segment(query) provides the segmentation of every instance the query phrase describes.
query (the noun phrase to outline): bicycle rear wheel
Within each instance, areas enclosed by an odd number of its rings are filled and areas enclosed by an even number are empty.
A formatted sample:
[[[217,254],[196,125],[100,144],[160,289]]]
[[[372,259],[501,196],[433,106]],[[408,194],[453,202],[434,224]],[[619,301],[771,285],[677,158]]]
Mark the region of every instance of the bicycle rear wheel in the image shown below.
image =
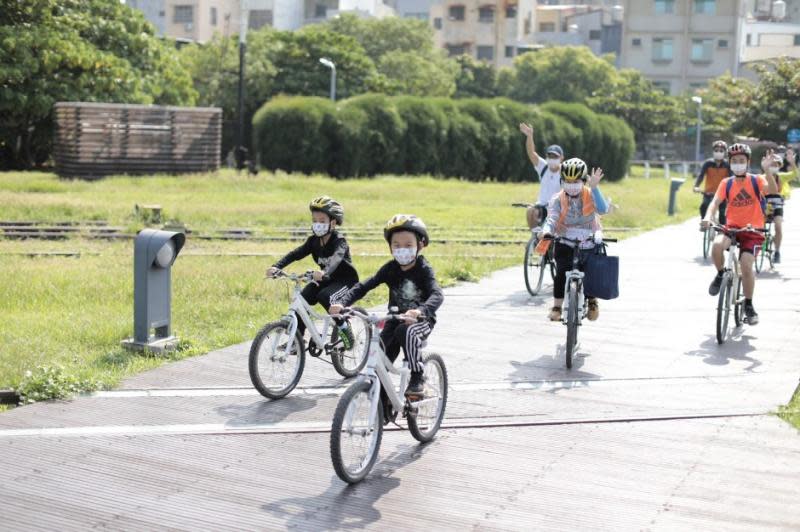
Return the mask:
[[[290,338],[288,333],[289,323],[285,321],[277,321],[268,324],[259,331],[252,343],[249,354],[248,368],[251,381],[255,388],[264,396],[271,399],[279,399],[289,394],[297,385],[302,375],[305,359],[305,353],[302,336],[296,331],[292,349],[287,352]]]
[[[755,248],[756,255],[755,260],[755,268],[757,273],[759,273],[763,270],[764,258],[771,252],[769,251],[771,240],[769,233],[765,239],[763,243]],[[771,263],[771,257],[770,260]]]
[[[382,410],[381,400],[378,398],[377,413],[370,422],[372,404],[370,399],[371,381],[364,379],[356,382],[345,391],[338,404],[334,415],[330,438],[330,451],[334,469],[338,477],[349,484],[354,484],[364,479],[373,466],[377,458],[383,433]]]
[[[732,281],[730,272],[726,272],[723,276],[718,301],[716,328],[716,337],[719,344],[724,343],[728,333],[728,326],[730,311],[730,306],[732,294]]]
[[[417,406],[417,411],[408,415],[408,428],[414,438],[423,443],[429,442],[434,438],[440,427],[444,416],[447,401],[448,381],[446,368],[443,360],[438,354],[428,354],[424,360],[424,374],[425,378],[424,397],[421,405]]]
[[[540,256],[535,249],[539,241],[536,236],[532,236],[526,246],[525,255],[524,274],[527,291],[533,296],[537,295],[541,289],[544,271],[544,267],[546,264],[546,254]]]
[[[565,348],[566,358],[566,368],[572,369],[573,356],[577,341],[579,321],[578,304],[578,290],[577,283],[571,283],[569,290],[567,325],[567,339]]]

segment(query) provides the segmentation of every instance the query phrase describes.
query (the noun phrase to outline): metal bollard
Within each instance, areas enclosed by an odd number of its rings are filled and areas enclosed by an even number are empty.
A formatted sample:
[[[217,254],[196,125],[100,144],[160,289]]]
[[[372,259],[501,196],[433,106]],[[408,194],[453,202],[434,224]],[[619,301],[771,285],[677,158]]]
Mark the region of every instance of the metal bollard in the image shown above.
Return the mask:
[[[645,173],[644,177],[647,179],[651,178],[650,177],[650,163],[649,161],[645,161],[644,163]]]
[[[681,186],[686,180],[677,178],[672,178],[670,182],[670,191],[668,209],[668,215],[672,216],[675,214],[676,206],[676,196],[678,191]]]
[[[175,348],[178,342],[177,338],[171,335],[171,267],[185,242],[185,234],[177,232],[144,229],[136,237],[134,247],[134,336],[122,342],[123,347],[133,350],[159,352]]]
[[[665,162],[664,165],[664,175],[665,179],[670,179],[670,164],[667,162]]]

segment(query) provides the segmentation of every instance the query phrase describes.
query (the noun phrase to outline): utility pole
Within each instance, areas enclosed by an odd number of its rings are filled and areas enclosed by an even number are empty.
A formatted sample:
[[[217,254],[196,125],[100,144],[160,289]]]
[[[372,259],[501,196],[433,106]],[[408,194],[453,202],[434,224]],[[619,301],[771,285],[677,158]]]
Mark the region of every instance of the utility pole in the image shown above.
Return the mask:
[[[240,0],[240,20],[239,43],[239,64],[238,87],[238,114],[237,137],[237,145],[235,151],[236,166],[238,170],[242,170],[245,166],[245,162],[247,150],[244,145],[244,86],[245,66],[246,44],[246,37],[248,16],[246,0]]]

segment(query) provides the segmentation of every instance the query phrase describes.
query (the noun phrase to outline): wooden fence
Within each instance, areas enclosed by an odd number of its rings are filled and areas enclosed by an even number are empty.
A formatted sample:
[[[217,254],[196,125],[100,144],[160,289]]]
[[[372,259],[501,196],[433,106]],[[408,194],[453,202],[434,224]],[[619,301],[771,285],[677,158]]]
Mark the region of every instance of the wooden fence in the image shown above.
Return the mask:
[[[220,108],[192,108],[119,104],[72,102],[55,103],[56,133],[54,145],[54,157],[57,174],[63,177],[93,179],[113,174],[128,174],[181,173],[215,171],[220,165],[222,114]]]

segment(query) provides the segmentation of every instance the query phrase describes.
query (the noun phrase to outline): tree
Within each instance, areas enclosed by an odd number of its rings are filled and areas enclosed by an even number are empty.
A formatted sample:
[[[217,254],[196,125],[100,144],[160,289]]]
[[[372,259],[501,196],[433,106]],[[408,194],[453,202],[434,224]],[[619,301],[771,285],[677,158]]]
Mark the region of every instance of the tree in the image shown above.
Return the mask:
[[[456,84],[455,80],[457,67],[453,62],[441,57],[434,56],[430,58],[411,52],[395,52],[382,57],[378,66],[378,70],[386,79],[386,88],[382,91],[391,94],[401,94],[417,96],[450,96],[456,91]]]
[[[414,52],[420,55],[427,56],[433,53],[433,31],[430,25],[420,20],[395,17],[389,17],[378,19],[364,19],[352,14],[344,14],[325,22],[325,27],[331,31],[354,38],[364,49],[371,60],[377,64],[387,54],[391,52]]]
[[[759,76],[759,83],[752,94],[742,93],[745,110],[742,123],[737,125],[749,134],[761,138],[782,142],[786,140],[787,129],[800,128],[800,60],[787,57],[777,59],[755,65],[754,69]]]
[[[683,121],[682,110],[676,99],[665,94],[637,70],[623,68],[609,85],[599,87],[596,95],[588,98],[587,105],[596,112],[613,115],[624,120],[632,128],[637,144],[641,145],[648,134],[660,132],[672,133]]]
[[[518,101],[537,103],[553,100],[583,103],[599,89],[612,84],[615,78],[615,71],[612,55],[598,57],[587,47],[566,46],[546,48],[537,52],[524,54],[516,58],[514,64],[514,74],[508,79],[503,80],[511,85],[505,89],[510,97]]]
[[[0,28],[0,110],[4,118],[0,124],[0,165],[7,168],[26,168],[43,162],[49,157],[53,133],[53,104],[58,101],[91,101],[190,105],[194,103],[195,95],[189,76],[177,61],[170,46],[155,37],[153,28],[139,12],[113,0],[29,0],[25,2],[6,2],[3,7],[4,23]]]
[[[494,68],[490,63],[483,61],[479,61],[468,55],[460,55],[455,60],[459,68],[456,77],[456,88],[455,97],[460,98],[478,97],[481,98],[491,98],[497,96],[497,74]]]

